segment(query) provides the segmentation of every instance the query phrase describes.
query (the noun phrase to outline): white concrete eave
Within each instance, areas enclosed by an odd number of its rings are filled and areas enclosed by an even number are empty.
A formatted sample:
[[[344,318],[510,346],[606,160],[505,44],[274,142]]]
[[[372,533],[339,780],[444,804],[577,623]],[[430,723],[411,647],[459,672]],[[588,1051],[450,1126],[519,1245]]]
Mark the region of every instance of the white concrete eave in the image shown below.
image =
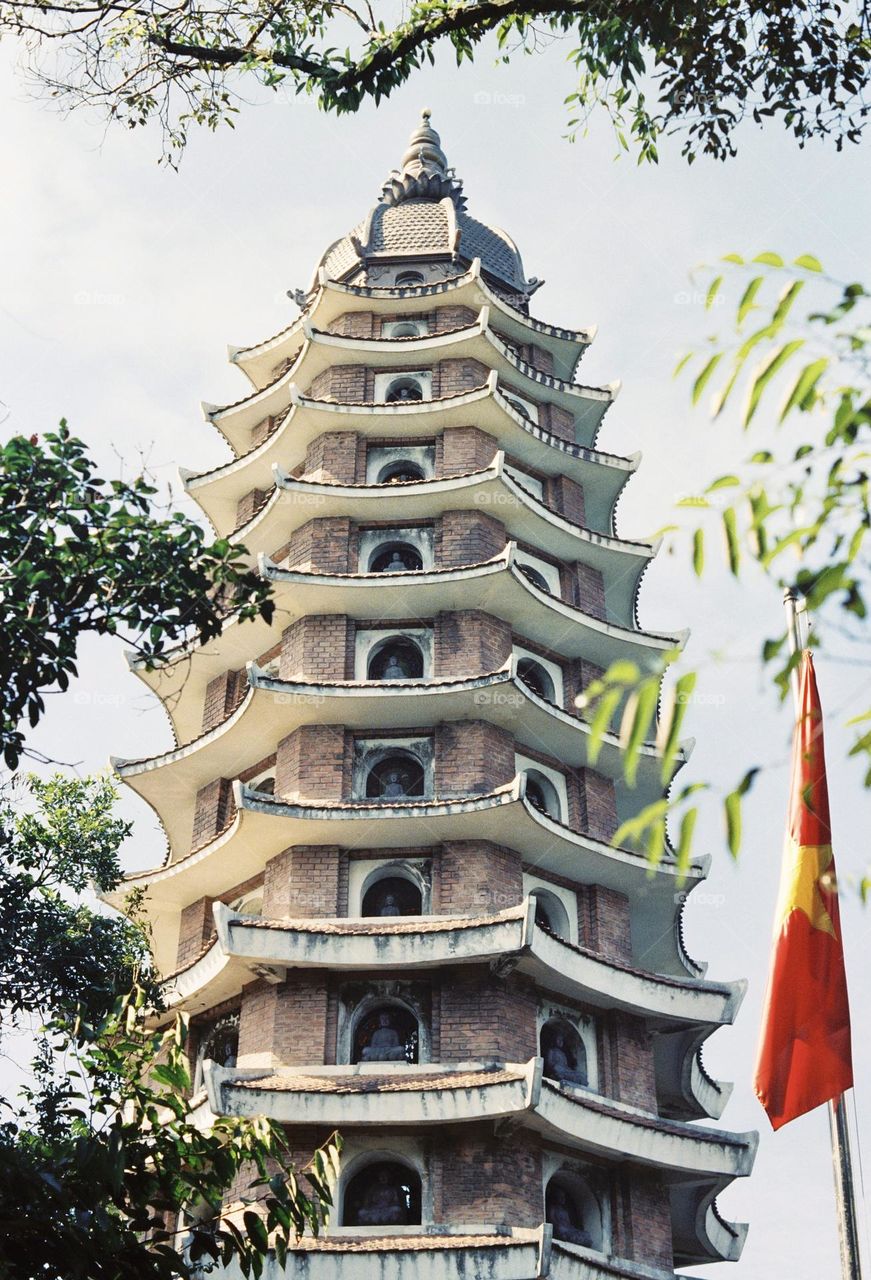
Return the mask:
[[[206,688],[212,677],[243,666],[255,656],[272,648],[290,622],[309,614],[340,613],[359,619],[431,619],[440,612],[473,609],[488,611],[508,622],[519,636],[559,653],[564,659],[583,657],[605,668],[621,657],[634,662],[643,670],[651,670],[662,656],[684,646],[688,633],[683,631],[670,635],[631,629],[599,620],[537,588],[519,570],[515,545],[510,542],[502,553],[484,564],[465,568],[397,574],[317,574],[281,568],[262,556],[260,570],[274,585],[275,617],[270,625],[260,618],[243,623],[231,618],[220,636],[204,645],[194,643],[178,647],[167,660],[150,670],[142,659],[128,658],[131,669],[163,700],[180,742],[190,741],[199,731]]]
[[[629,475],[637,468],[641,454],[625,458],[565,441],[543,430],[517,410],[500,391],[498,375],[492,371],[485,386],[454,396],[422,402],[369,405],[347,404],[305,397],[295,384],[289,388],[290,409],[270,435],[253,450],[245,450],[249,440],[240,436],[241,458],[199,474],[184,470],[180,473],[187,490],[221,532],[229,533],[235,526],[238,500],[254,489],[268,490],[273,482],[273,468],[276,464],[291,473],[304,462],[308,447],[322,432],[344,430],[379,439],[396,430],[407,438],[410,427],[415,436],[432,437],[448,427],[474,425],[496,437],[501,447],[519,463],[549,475],[564,475],[584,487],[586,519],[592,529],[610,531],[615,503]]]
[[[303,344],[292,364],[264,388],[226,406],[203,405],[205,417],[216,426],[237,454],[246,451],[252,428],[266,417],[283,414],[291,404],[290,389],[294,384],[308,388],[320,374],[331,368],[354,365],[400,372],[426,368],[443,360],[474,359],[512,384],[515,390],[535,402],[556,404],[574,417],[577,441],[592,448],[605,413],[620,391],[619,381],[603,386],[588,386],[564,381],[544,373],[519,359],[488,327],[489,312],[484,307],[477,322],[464,329],[412,339],[359,339],[326,333],[305,323]]]
[[[239,773],[266,757],[288,733],[304,725],[335,725],[355,731],[376,730],[387,722],[392,731],[461,720],[482,719],[511,731],[518,745],[536,749],[545,741],[551,754],[573,769],[590,764],[590,728],[585,721],[544,700],[518,677],[515,657],[508,668],[483,677],[450,680],[310,683],[272,678],[252,663],[247,670],[249,690],[235,711],[220,724],[188,744],[153,757],[136,760],[111,759],[115,774],[150,804],[161,819],[175,857],[183,855],[191,833],[197,791],[214,779]],[[658,800],[663,793],[661,757],[653,744],[642,744],[631,802],[636,809]],[[594,767],[623,787],[623,750],[616,734],[606,733]],[[683,752],[676,760],[676,769],[686,761]]]
[[[210,1107],[215,1114],[267,1117],[281,1124],[300,1122],[328,1129],[425,1127],[507,1120],[540,1133],[545,1137],[607,1161],[620,1160],[657,1170],[666,1182],[697,1183],[709,1180],[717,1188],[750,1172],[758,1141],[756,1132],[737,1133],[667,1120],[630,1105],[602,1097],[582,1088],[562,1088],[542,1077],[541,1058],[525,1064],[499,1064],[479,1072],[435,1066],[422,1071],[416,1066],[381,1074],[390,1084],[390,1089],[378,1089],[378,1075],[368,1079],[352,1067],[334,1069],[288,1068],[270,1071],[220,1067],[208,1063],[205,1071]]]
[[[299,345],[305,323],[324,330],[342,315],[351,312],[371,311],[377,314],[398,314],[409,317],[430,312],[438,305],[466,306],[475,311],[485,304],[498,319],[498,327],[518,343],[537,345],[551,353],[560,376],[570,379],[581,357],[596,335],[596,325],[579,330],[565,329],[522,315],[491,290],[481,275],[480,260],[475,260],[470,270],[449,280],[416,287],[394,288],[354,286],[323,278],[305,313],[272,337],[252,346],[231,348],[231,361],[243,370],[255,387],[261,388],[269,382],[275,367],[291,356]]]
[[[617,848],[555,822],[525,800],[525,774],[508,785],[483,796],[436,801],[423,800],[402,804],[366,801],[332,803],[294,802],[265,795],[236,781],[234,785],[235,815],[224,831],[199,849],[160,868],[133,873],[105,900],[120,907],[128,890],[139,886],[147,891],[158,966],[167,971],[172,961],[182,908],[203,896],[218,898],[230,883],[241,883],[262,873],[268,861],[292,845],[347,846],[396,850],[420,844],[423,832],[430,844],[459,840],[487,840],[518,851],[528,866],[571,878],[581,884],[598,884],[629,895],[633,945],[644,966],[659,972],[685,975],[677,938],[678,898],[707,874],[708,857],[693,863],[682,880],[673,860],[662,860],[654,870],[643,855]]]
[[[452,965],[494,965],[501,973],[516,969],[534,980],[538,988],[605,1009],[615,1008],[644,1019],[652,1026],[674,1029],[686,1027],[701,1035],[732,1023],[743,998],[746,982],[720,983],[648,973],[575,946],[535,926],[535,899],[526,898],[521,904],[494,915],[475,918],[434,916],[406,917],[395,920],[364,918],[273,920],[244,916],[217,901],[213,906],[218,937],[203,955],[170,977],[164,989],[168,1017],[178,1007],[194,1014],[236,994],[253,973],[281,978],[294,969],[321,969],[342,972],[390,970],[415,971]]]
[[[232,533],[231,541],[243,544],[253,559],[260,553],[269,556],[303,525],[313,519],[346,517],[360,523],[371,520],[404,522],[437,518],[446,512],[467,507],[478,509],[503,523],[511,540],[524,543],[565,562],[579,561],[603,574],[608,605],[614,617],[625,625],[632,625],[639,580],[660,545],[629,541],[595,532],[563,518],[522,486],[506,468],[505,452],[499,451],[490,466],[462,476],[394,484],[343,484],[294,478],[275,465],[272,495],[251,519]]]

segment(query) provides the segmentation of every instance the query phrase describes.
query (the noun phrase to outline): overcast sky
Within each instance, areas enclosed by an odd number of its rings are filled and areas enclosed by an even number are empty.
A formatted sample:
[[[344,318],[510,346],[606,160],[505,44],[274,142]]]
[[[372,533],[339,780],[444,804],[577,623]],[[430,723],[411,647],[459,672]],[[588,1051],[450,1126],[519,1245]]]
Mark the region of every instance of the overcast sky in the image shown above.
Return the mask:
[[[429,105],[448,157],[464,180],[471,214],[506,228],[518,242],[528,274],[548,281],[533,301],[536,316],[556,324],[601,326],[582,368],[589,382],[623,378],[623,393],[607,417],[599,444],[618,453],[643,450],[645,461],[620,502],[621,534],[642,537],[671,520],[674,500],[697,489],[748,448],[733,425],[712,427],[700,411],[690,411],[687,383],[671,379],[676,357],[724,319],[724,311],[707,317],[689,271],[730,251],[814,252],[838,277],[869,280],[870,215],[866,152],[817,145],[800,152],[777,125],[741,132],[738,160],[687,166],[672,142],[657,169],[620,158],[606,124],[573,145],[565,141],[562,99],[571,84],[559,45],[545,56],[498,69],[485,62],[458,72],[446,59],[384,105],[338,120],[320,115],[308,101],[273,98],[243,113],[236,130],[195,136],[179,175],[159,167],[156,135],[110,130],[83,116],[66,120],[29,100],[6,60],[0,81],[3,93],[0,315],[0,397],[4,433],[46,431],[65,415],[110,474],[145,457],[160,479],[173,485],[178,464],[200,471],[228,457],[217,433],[200,419],[199,401],[233,400],[246,391],[243,376],[225,363],[226,343],[249,344],[273,333],[297,314],[285,291],[307,284],[325,246],[364,216],[402,152],[422,106]],[[752,762],[770,766],[747,806],[745,849],[739,866],[730,863],[714,816],[702,823],[699,844],[714,856],[711,880],[693,895],[685,916],[688,947],[715,978],[749,977],[751,987],[735,1028],[717,1032],[704,1051],[708,1071],[736,1085],[722,1124],[763,1132],[755,1173],[719,1198],[724,1216],[752,1224],[743,1260],[736,1267],[695,1268],[696,1277],[833,1279],[839,1274],[826,1117],[822,1109],[773,1136],[750,1087],[787,799],[789,711],[776,705],[755,665],[760,639],[780,626],[779,593],[752,574],[738,587],[720,572],[696,583],[683,556],[662,557],[645,576],[640,613],[645,627],[692,627],[688,659],[702,674],[686,728],[698,741],[686,778],[711,778],[727,789]],[[119,645],[85,645],[78,683],[51,706],[34,744],[85,773],[103,767],[110,754],[130,757],[159,752],[172,742],[165,715],[126,668]],[[842,879],[871,866],[869,795],[861,790],[861,768],[843,763],[844,719],[871,702],[869,668],[837,660],[817,663],[828,732],[836,855]],[[860,1121],[867,1121],[871,1017],[868,1007],[869,915],[849,892],[843,913],[852,997]],[[137,821],[127,860],[129,867],[159,863],[164,845],[150,810],[131,797],[124,808]]]

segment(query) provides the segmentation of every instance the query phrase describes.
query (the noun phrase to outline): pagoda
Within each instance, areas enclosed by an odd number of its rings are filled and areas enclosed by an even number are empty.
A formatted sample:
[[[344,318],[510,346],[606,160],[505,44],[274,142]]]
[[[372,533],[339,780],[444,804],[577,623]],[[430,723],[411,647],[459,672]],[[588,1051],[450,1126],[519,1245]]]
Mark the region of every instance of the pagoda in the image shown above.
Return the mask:
[[[208,1114],[267,1115],[284,1126],[300,1165],[337,1128],[344,1143],[327,1236],[300,1242],[288,1269],[311,1280],[534,1280],[667,1280],[677,1268],[739,1257],[746,1229],[720,1217],[716,1194],[752,1167],[756,1137],[715,1128],[731,1089],[707,1075],[700,1057],[705,1038],[736,1015],[745,984],[710,981],[682,945],[681,906],[708,869],[696,860],[682,878],[670,853],[652,870],[641,853],[614,844],[619,825],[662,794],[662,762],[654,744],[644,745],[633,787],[625,782],[620,737],[609,731],[593,763],[579,696],[616,659],[650,670],[686,638],[642,630],[635,612],[640,581],[656,547],[617,537],[614,505],[639,461],[598,450],[596,438],[619,386],[579,383],[576,370],[596,331],[563,329],[532,318],[528,304],[536,288],[511,237],[469,215],[463,190],[426,113],[365,220],[328,248],[289,328],[229,355],[251,384],[243,399],[204,410],[232,450],[232,461],[182,480],[217,532],[244,546],[274,590],[274,619],[228,623],[214,642],[182,646],[160,670],[132,665],[165,706],[178,745],[156,758],[114,761],[117,774],[155,809],[168,837],[164,865],[127,879],[144,890],[169,1011],[190,1015],[194,1105]],[[258,1195],[238,1186],[228,1210]]]

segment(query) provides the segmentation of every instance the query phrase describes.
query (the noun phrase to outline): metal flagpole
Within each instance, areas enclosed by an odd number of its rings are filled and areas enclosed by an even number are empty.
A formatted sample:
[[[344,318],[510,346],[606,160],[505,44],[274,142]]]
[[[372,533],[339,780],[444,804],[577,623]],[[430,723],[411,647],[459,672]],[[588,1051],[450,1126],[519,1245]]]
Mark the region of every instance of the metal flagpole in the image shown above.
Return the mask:
[[[854,1186],[851,1149],[845,1100],[842,1095],[827,1104],[829,1120],[842,1273],[843,1280],[862,1280],[858,1219]],[[790,653],[800,652],[806,645],[806,631],[807,617],[805,599],[793,590],[787,590],[784,595]],[[792,673],[792,687],[797,714],[799,685],[798,667]]]

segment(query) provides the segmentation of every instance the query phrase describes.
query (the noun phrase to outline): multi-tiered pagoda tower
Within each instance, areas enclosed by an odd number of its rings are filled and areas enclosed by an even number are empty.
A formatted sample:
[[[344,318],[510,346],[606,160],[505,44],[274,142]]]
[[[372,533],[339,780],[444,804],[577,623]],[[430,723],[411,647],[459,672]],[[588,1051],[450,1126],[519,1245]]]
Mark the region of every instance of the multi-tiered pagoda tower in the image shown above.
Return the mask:
[[[179,745],[156,759],[116,762],[119,775],[155,808],[169,837],[165,865],[130,879],[147,890],[158,964],[169,973],[170,1007],[190,1012],[196,1085],[204,1111],[269,1115],[287,1126],[300,1162],[336,1127],[345,1143],[328,1240],[301,1245],[296,1268],[306,1278],[666,1279],[676,1267],[739,1256],[745,1232],[717,1214],[716,1193],[751,1167],[755,1138],[695,1123],[721,1114],[729,1090],[705,1074],[699,1048],[715,1028],[734,1019],[743,984],[709,982],[681,946],[681,903],[706,872],[696,863],[683,886],[669,857],[652,874],[643,857],[610,843],[620,823],[662,792],[656,749],[645,747],[634,789],[624,783],[619,740],[611,735],[593,765],[577,695],[615,659],[648,667],[683,638],[641,630],[635,612],[639,581],[655,549],[615,535],[614,504],[638,462],[596,450],[599,426],[618,389],[574,381],[594,330],[567,331],[529,317],[533,290],[511,238],[471,217],[427,114],[367,218],[325,252],[296,322],[262,343],[230,353],[253,387],[236,403],[206,411],[235,454],[232,462],[184,481],[218,532],[245,544],[274,588],[275,621],[228,625],[215,643],[183,650],[162,672],[139,672],[164,702]]]

